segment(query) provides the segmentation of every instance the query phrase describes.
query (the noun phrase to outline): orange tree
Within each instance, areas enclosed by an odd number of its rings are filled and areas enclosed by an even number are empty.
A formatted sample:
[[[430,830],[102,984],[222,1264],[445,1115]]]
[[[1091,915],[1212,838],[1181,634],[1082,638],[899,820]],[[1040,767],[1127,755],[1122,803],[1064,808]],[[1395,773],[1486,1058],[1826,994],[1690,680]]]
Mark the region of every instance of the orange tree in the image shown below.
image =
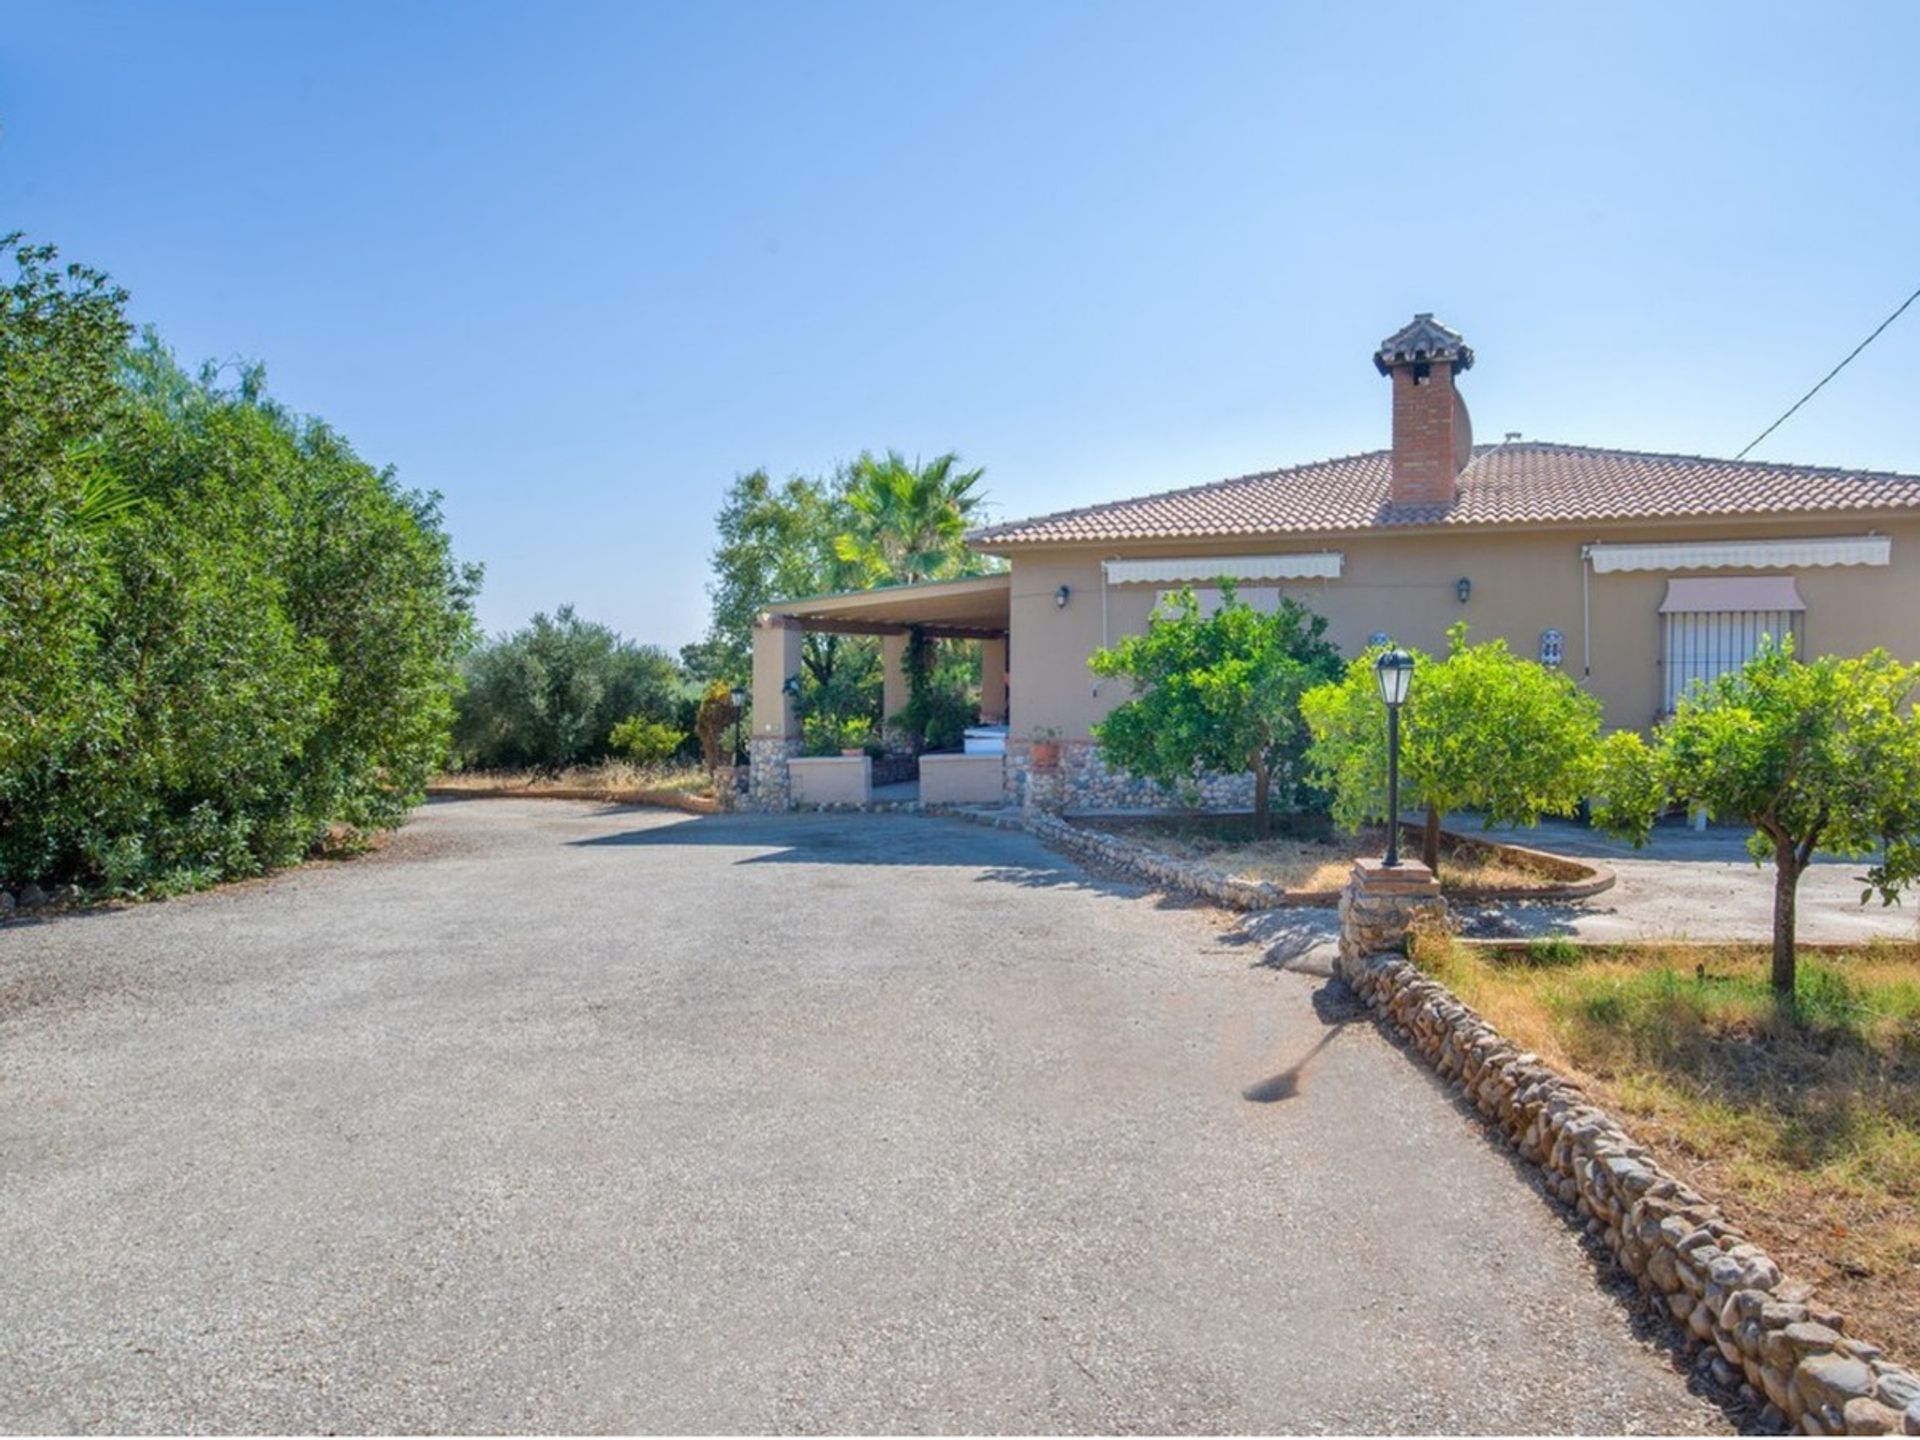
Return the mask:
[[[1535,824],[1542,816],[1572,813],[1585,796],[1598,740],[1601,706],[1564,674],[1512,653],[1502,639],[1469,646],[1464,622],[1449,629],[1449,654],[1438,661],[1417,652],[1409,695],[1402,714],[1401,793],[1426,811],[1422,860],[1437,872],[1440,820],[1451,809],[1478,810],[1485,824]],[[1353,830],[1368,820],[1387,820],[1387,722],[1374,671],[1378,647],[1352,662],[1341,679],[1303,696],[1301,707],[1313,738],[1306,761],[1314,780],[1332,792],[1334,819]]]
[[[1148,629],[1092,656],[1089,664],[1097,676],[1128,679],[1139,693],[1114,709],[1094,733],[1108,759],[1129,771],[1177,789],[1211,773],[1252,772],[1256,826],[1262,837],[1271,833],[1272,792],[1276,777],[1287,787],[1286,803],[1298,802],[1301,758],[1307,739],[1299,708],[1300,695],[1340,672],[1339,652],[1324,637],[1326,620],[1290,599],[1272,613],[1257,610],[1237,597],[1230,582],[1221,581],[1222,605],[1211,615],[1203,615],[1193,590],[1183,590],[1156,614]]]
[[[1876,894],[1890,904],[1920,876],[1920,720],[1912,709],[1920,667],[1902,664],[1879,648],[1861,657],[1796,661],[1791,642],[1764,645],[1745,666],[1686,693],[1650,748],[1628,733],[1610,738],[1596,784],[1595,821],[1640,842],[1668,803],[1678,803],[1754,827],[1748,848],[1757,865],[1771,859],[1775,867],[1771,982],[1776,993],[1790,996],[1795,988],[1797,884],[1818,849],[1860,860],[1877,856],[1865,873],[1862,904]]]

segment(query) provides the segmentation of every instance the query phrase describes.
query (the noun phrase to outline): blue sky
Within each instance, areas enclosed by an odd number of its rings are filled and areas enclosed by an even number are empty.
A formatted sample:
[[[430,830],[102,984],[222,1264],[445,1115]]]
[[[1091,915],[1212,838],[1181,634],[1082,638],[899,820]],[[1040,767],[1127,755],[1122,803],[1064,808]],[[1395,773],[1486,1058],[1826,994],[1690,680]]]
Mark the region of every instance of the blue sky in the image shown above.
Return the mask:
[[[566,600],[636,637],[678,646],[703,631],[711,514],[737,471],[819,472],[869,446],[982,463],[996,513],[1006,517],[1384,445],[1389,412],[1370,349],[1418,309],[1462,329],[1480,357],[1465,383],[1478,433],[1731,455],[1920,284],[1920,187],[1913,183],[1920,6],[1281,4],[0,5],[0,228],[19,227],[113,273],[183,359],[258,357],[283,401],[326,418],[412,485],[441,490],[460,552],[489,568],[481,619],[498,630]],[[1920,306],[1756,453],[1763,458],[1920,471]]]

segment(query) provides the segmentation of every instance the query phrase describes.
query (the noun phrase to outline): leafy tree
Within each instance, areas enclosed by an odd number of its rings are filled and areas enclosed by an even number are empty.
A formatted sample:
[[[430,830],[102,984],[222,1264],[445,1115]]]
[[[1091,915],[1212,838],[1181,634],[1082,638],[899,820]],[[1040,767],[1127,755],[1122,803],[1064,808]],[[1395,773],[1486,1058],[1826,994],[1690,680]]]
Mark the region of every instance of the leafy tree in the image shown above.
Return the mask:
[[[1417,653],[1409,695],[1401,717],[1401,779],[1404,798],[1426,810],[1422,861],[1438,871],[1440,818],[1451,809],[1478,809],[1485,824],[1534,824],[1544,815],[1573,813],[1587,793],[1600,726],[1600,704],[1564,674],[1512,653],[1502,639],[1470,646],[1464,623],[1449,629],[1449,654],[1440,662]],[[1387,820],[1387,722],[1374,671],[1377,647],[1353,661],[1340,681],[1305,696],[1301,705],[1313,737],[1307,761],[1313,775],[1332,792],[1334,818],[1351,829],[1369,820]]]
[[[471,655],[454,733],[456,747],[464,762],[478,768],[532,768],[551,771],[600,759],[610,753],[613,726],[633,718],[671,723],[678,714],[680,679],[677,663],[665,651],[625,640],[607,626],[579,619],[571,606],[561,606],[552,617],[538,613],[527,627],[483,646]]]
[[[735,478],[715,522],[719,541],[711,557],[713,577],[707,586],[712,608],[707,639],[685,656],[690,668],[709,678],[742,684],[750,677],[753,621],[771,603],[852,588],[857,581],[849,567],[835,556],[834,540],[845,522],[844,479],[826,481],[795,475],[777,486],[762,468]],[[830,683],[844,636],[808,635],[802,655],[817,680]]]
[[[1879,648],[1858,658],[1825,657],[1800,663],[1789,641],[1764,645],[1747,664],[1683,695],[1672,718],[1657,731],[1654,747],[1622,742],[1601,768],[1600,787],[1607,794],[1595,816],[1640,842],[1670,801],[1754,826],[1748,847],[1757,864],[1772,859],[1775,875],[1771,981],[1776,992],[1791,997],[1796,984],[1796,887],[1817,849],[1853,858],[1879,857],[1866,873],[1862,904],[1875,893],[1890,904],[1920,876],[1920,719],[1912,709],[1920,667],[1902,664]]]
[[[985,572],[991,562],[966,547],[964,533],[979,516],[985,497],[976,490],[984,470],[959,471],[959,457],[951,451],[924,464],[911,464],[898,452],[889,450],[882,459],[864,452],[853,465],[844,493],[845,525],[834,541],[834,554],[860,577],[861,586],[919,582]]]
[[[1256,825],[1263,836],[1270,833],[1272,788],[1278,778],[1288,804],[1298,803],[1306,735],[1299,704],[1304,693],[1340,673],[1339,653],[1324,637],[1326,620],[1289,598],[1273,613],[1260,612],[1237,597],[1230,582],[1221,581],[1222,602],[1215,614],[1204,616],[1190,588],[1159,609],[1148,629],[1090,657],[1094,674],[1129,680],[1140,693],[1117,707],[1094,731],[1107,757],[1129,771],[1176,788],[1209,773],[1251,771],[1254,778]]]

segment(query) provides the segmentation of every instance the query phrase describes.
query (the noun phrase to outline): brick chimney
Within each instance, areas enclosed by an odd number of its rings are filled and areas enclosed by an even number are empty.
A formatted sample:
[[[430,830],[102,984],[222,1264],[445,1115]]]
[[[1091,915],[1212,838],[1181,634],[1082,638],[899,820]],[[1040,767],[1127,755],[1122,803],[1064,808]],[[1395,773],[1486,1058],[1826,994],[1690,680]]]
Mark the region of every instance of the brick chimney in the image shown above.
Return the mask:
[[[1449,504],[1455,498],[1457,477],[1471,459],[1471,427],[1465,403],[1455,386],[1455,376],[1473,365],[1474,355],[1460,335],[1435,321],[1431,313],[1420,313],[1411,323],[1383,341],[1374,358],[1379,371],[1392,381],[1392,445],[1390,503],[1397,505]]]

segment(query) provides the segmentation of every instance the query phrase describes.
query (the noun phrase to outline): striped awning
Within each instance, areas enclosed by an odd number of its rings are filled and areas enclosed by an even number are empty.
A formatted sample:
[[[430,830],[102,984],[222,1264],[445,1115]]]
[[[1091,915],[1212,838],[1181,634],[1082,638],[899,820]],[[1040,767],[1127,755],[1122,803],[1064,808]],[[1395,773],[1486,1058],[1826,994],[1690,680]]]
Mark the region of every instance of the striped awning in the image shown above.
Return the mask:
[[[1890,563],[1890,537],[1869,535],[1865,536],[1623,544],[1593,544],[1586,549],[1594,572],[1731,568],[1804,568],[1834,566],[1884,566]]]

